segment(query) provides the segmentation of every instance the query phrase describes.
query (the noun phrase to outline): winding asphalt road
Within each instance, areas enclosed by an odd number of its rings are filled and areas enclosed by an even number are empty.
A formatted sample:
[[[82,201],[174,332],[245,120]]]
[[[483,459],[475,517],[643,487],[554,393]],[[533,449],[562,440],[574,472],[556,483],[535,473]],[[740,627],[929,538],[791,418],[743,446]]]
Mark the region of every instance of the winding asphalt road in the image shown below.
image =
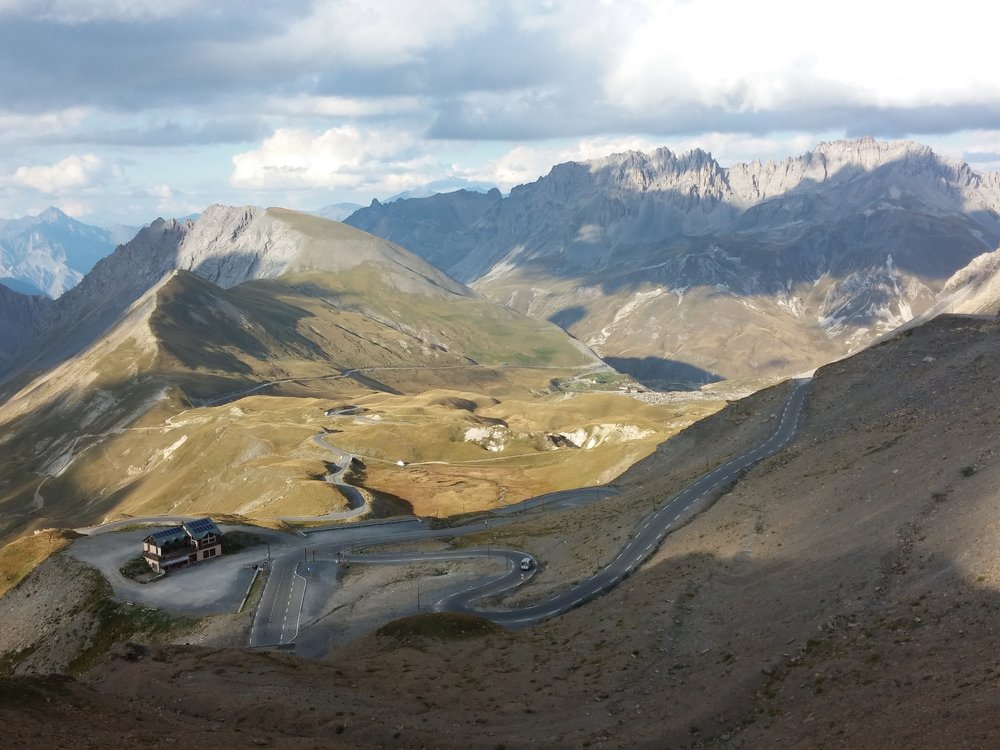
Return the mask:
[[[775,429],[764,442],[706,474],[644,518],[613,560],[596,574],[567,590],[540,603],[514,609],[489,609],[476,606],[476,602],[519,586],[535,574],[536,564],[523,576],[518,564],[508,566],[501,576],[444,597],[433,605],[436,611],[456,611],[474,614],[510,628],[527,627],[566,612],[611,589],[649,558],[682,516],[706,503],[746,469],[782,450],[794,437],[811,378],[798,378],[781,411]],[[286,557],[275,562],[251,629],[250,646],[289,644],[294,641],[299,629],[299,615],[305,594],[305,580],[295,572],[298,562]],[[358,545],[321,544],[314,547],[314,554],[331,555],[335,552],[338,559],[365,564],[405,564],[417,560],[494,557],[519,563],[526,553],[507,549],[468,550],[434,553],[399,553],[357,554],[351,551]],[[517,513],[552,509],[581,504],[617,492],[610,488],[585,488],[541,496],[492,512],[494,526],[514,521]],[[458,528],[431,530],[422,528],[386,539],[365,540],[364,544],[373,545],[390,541],[402,542],[477,532],[489,527],[489,520]]]
[[[781,451],[793,439],[811,379],[799,379],[781,412],[776,429],[765,442],[706,474],[641,521],[632,535],[611,563],[594,575],[566,591],[540,603],[516,609],[500,610],[481,609],[474,606],[476,601],[494,593],[489,584],[469,589],[460,595],[454,595],[438,603],[440,609],[472,613],[509,627],[526,627],[568,611],[612,588],[650,557],[680,518],[699,503],[730,483],[742,472],[760,461]]]
[[[344,475],[350,467],[355,456],[326,442],[324,435],[315,435],[313,441],[318,445],[334,454],[336,458],[336,470],[324,476],[325,481],[334,485],[346,496],[350,510],[344,511],[338,511],[319,516],[284,516],[277,520],[292,522],[340,521],[358,517],[367,513],[369,509],[366,497],[360,490],[344,481]]]

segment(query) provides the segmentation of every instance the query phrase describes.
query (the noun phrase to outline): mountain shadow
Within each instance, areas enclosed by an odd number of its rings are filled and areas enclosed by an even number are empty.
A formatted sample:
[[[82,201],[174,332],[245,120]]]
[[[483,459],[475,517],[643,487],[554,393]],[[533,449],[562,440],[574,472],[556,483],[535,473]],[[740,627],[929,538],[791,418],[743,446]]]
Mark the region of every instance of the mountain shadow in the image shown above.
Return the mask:
[[[654,356],[640,357],[610,357],[603,357],[606,362],[620,372],[629,375],[642,384],[656,390],[696,390],[703,385],[720,381],[724,379],[719,375],[687,363]]]
[[[572,306],[561,309],[547,318],[548,321],[566,330],[586,317],[587,311],[585,307],[581,306]]]

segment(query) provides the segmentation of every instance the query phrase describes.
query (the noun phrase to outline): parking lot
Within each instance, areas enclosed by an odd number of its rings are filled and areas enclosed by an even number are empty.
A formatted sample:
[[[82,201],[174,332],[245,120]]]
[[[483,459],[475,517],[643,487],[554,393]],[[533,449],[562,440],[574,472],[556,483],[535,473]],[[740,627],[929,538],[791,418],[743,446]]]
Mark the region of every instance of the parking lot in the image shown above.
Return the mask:
[[[143,539],[159,527],[149,527],[86,536],[75,541],[68,548],[71,555],[98,568],[112,586],[116,597],[121,600],[190,615],[202,615],[237,611],[253,578],[253,564],[267,559],[267,545],[262,544],[183,568],[144,585],[122,576],[119,570],[125,563],[141,555]],[[271,557],[286,553],[292,548],[301,546],[302,540],[298,537],[254,528],[222,526],[223,533],[237,529],[253,533],[269,540]]]

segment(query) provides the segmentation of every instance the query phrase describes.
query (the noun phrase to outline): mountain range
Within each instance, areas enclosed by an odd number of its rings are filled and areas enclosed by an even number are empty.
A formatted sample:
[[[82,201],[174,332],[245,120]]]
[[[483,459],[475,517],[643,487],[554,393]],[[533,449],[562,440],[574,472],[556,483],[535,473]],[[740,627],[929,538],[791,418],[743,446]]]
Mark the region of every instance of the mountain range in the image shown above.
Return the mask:
[[[700,149],[679,156],[666,149],[616,154],[592,161],[560,164],[534,183],[515,187],[506,198],[496,190],[483,194],[466,191],[372,205],[353,214],[345,222],[405,246],[488,297],[534,316],[558,323],[620,370],[657,385],[697,385],[717,379],[788,375],[857,350],[888,331],[935,306],[951,277],[1000,243],[1000,174],[982,175],[919,144],[865,139],[821,144],[810,153],[776,162],[749,162],[725,168]]]
[[[137,230],[131,227],[119,226],[103,228],[86,224],[70,217],[55,207],[51,207],[37,215],[18,219],[0,220],[0,284],[27,295],[44,295],[55,299],[78,283],[97,261],[111,252],[117,245],[130,239]]]
[[[397,243],[496,302],[561,326],[620,370],[659,388],[694,387],[720,379],[786,376],[857,350],[899,325],[947,308],[962,280],[984,272],[965,269],[975,258],[1000,246],[1000,175],[978,173],[919,144],[862,139],[821,144],[809,153],[775,162],[750,162],[724,167],[701,149],[678,155],[663,147],[651,153],[626,152],[590,161],[560,164],[534,183],[515,187],[510,194],[464,190],[421,197],[401,197],[354,211],[351,204],[333,204],[318,212]],[[112,232],[81,224],[52,208],[37,217],[0,222],[0,282],[18,291],[56,297],[68,290],[112,247]],[[0,343],[0,372],[35,338],[21,326]],[[153,257],[151,269],[135,266],[144,289],[171,265]],[[94,328],[106,326],[124,307],[114,303]],[[24,303],[4,323],[24,320]],[[169,231],[169,220],[152,233]]]
[[[631,154],[564,166],[509,195],[457,193],[372,205],[353,216],[420,249],[429,260],[353,226],[279,208],[211,206],[194,220],[157,220],[105,257],[57,300],[0,287],[0,542],[0,597],[0,720],[17,748],[137,740],[149,745],[384,747],[987,747],[995,744],[998,664],[992,664],[1000,573],[997,517],[1000,324],[999,182],[916,145],[859,141],[825,144],[797,160],[723,168],[703,152]],[[333,439],[376,504],[452,497],[440,513],[474,534],[441,528],[406,567],[337,562],[270,531],[245,536],[248,581],[253,561],[290,561],[301,583],[298,619],[291,594],[270,606],[295,625],[294,649],[242,648],[263,605],[260,584],[235,588],[248,605],[198,619],[173,617],[176,591],[197,588],[216,601],[215,560],[142,587],[163,597],[156,608],[112,591],[108,581],[129,567],[146,530],[90,536],[90,549],[109,555],[108,579],[85,563],[71,529],[121,515],[225,513],[265,523],[338,512],[328,453],[314,438]],[[502,544],[538,559],[529,584],[501,600],[519,607],[571,590],[606,565],[687,486],[757,450],[784,422],[788,382],[733,400],[666,441],[656,430],[680,417],[631,396],[575,390],[616,375],[568,329],[647,381],[691,386],[722,377],[769,377],[833,359],[810,378],[806,404],[780,451],[701,492],[660,545],[599,596],[547,621],[510,631],[428,607],[488,569]],[[611,483],[607,497],[562,507],[502,508],[540,475],[563,486]],[[351,543],[378,553],[390,527],[350,528]],[[474,568],[423,553],[465,548]],[[465,503],[488,481],[489,498],[466,515]],[[622,401],[632,410],[627,424],[610,424]],[[590,443],[619,436],[609,455]],[[497,508],[503,524],[475,512]]]
[[[153,415],[214,403],[266,386],[273,395],[422,392],[432,386],[477,394],[446,403],[485,403],[484,395],[538,392],[547,388],[504,380],[503,366],[561,368],[563,374],[611,367],[658,386],[690,387],[725,378],[770,378],[811,368],[863,347],[903,323],[916,324],[944,311],[994,315],[1000,307],[1000,184],[996,175],[979,175],[916,144],[863,141],[829,143],[800,158],[722,168],[706,153],[628,153],[590,162],[559,165],[546,177],[504,195],[463,191],[368,206],[343,223],[279,208],[211,206],[194,219],[158,219],[93,266],[80,282],[54,300],[0,287],[0,416],[10,461],[0,467],[5,496],[25,518],[41,505],[38,481],[57,481],[83,452]],[[440,434],[500,431],[544,449],[548,436],[509,430],[510,417],[470,415]],[[55,487],[71,498],[75,487],[106,504],[83,513],[114,508],[133,483],[96,485],[70,471],[72,482]],[[401,239],[428,257],[351,225],[367,223],[374,232]],[[355,383],[351,388],[324,391],[331,378]],[[391,373],[410,372],[398,383]]]

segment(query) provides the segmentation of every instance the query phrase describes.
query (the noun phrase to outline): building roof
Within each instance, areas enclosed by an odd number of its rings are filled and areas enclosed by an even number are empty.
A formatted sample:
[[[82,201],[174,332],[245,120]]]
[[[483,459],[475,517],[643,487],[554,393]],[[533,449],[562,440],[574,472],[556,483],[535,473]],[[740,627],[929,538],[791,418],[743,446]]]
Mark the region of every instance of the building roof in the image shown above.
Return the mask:
[[[175,544],[190,539],[200,541],[210,534],[218,536],[222,533],[211,518],[206,517],[189,521],[183,524],[155,532],[147,537],[145,541],[151,541],[159,547]]]
[[[210,533],[220,537],[221,532],[214,522],[211,518],[205,517],[206,518],[197,519],[187,522],[182,525],[183,530],[193,539],[200,540]]]
[[[161,547],[179,542],[187,539],[188,535],[180,525],[155,532],[147,537],[147,540],[152,540],[157,546]]]

